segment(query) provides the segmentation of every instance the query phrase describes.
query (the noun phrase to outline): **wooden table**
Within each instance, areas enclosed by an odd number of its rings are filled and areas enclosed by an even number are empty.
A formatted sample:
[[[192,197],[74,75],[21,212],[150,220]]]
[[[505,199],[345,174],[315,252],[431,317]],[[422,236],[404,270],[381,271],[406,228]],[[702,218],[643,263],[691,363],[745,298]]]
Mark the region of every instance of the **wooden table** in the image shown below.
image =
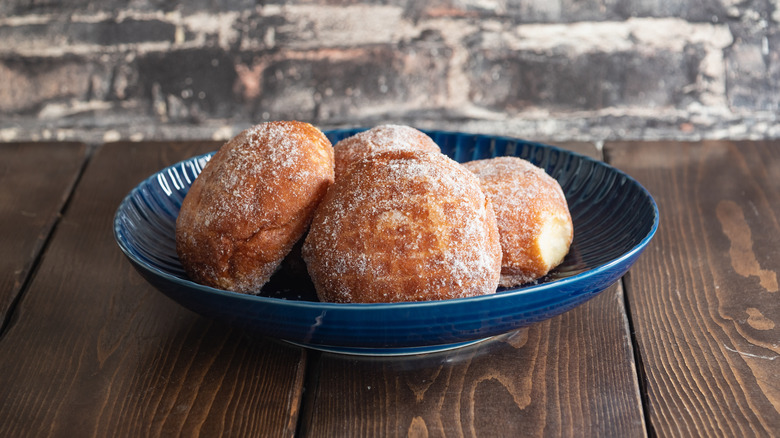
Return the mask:
[[[411,358],[365,359],[308,351],[213,322],[181,308],[143,281],[117,248],[112,235],[112,217],[121,199],[141,180],[162,167],[218,146],[214,143],[120,143],[89,147],[79,144],[0,144],[0,437],[47,436],[445,436],[779,436],[780,427],[780,142],[612,142],[599,151],[587,144],[564,145],[600,157],[636,178],[656,197],[662,220],[654,240],[623,280],[581,307],[539,324],[463,350]]]

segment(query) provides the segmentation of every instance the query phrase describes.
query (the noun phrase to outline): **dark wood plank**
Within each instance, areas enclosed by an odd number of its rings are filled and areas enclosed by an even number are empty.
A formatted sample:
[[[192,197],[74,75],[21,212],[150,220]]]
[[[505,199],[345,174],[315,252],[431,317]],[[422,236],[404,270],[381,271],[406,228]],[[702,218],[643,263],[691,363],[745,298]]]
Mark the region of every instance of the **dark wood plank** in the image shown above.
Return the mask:
[[[14,322],[0,342],[0,436],[259,436],[292,436],[295,430],[304,378],[306,353],[302,350],[266,340],[208,321],[180,307],[147,285],[124,258],[113,239],[112,217],[123,196],[135,185],[156,170],[190,156],[216,148],[212,143],[196,144],[116,144],[100,147],[87,167],[66,212],[50,241],[36,274],[18,306]]]
[[[0,285],[0,328],[8,316],[8,312],[27,278],[33,265],[59,216],[60,212],[70,193],[87,156],[87,149],[84,144],[70,143],[57,144],[35,143],[0,144],[0,231]]]
[[[312,371],[316,384],[307,389],[302,430],[305,436],[323,437],[406,436],[609,436],[631,437],[646,436],[638,385],[623,306],[622,289],[616,285],[582,306],[558,317],[485,343],[446,353],[391,359],[361,359],[324,353]]]
[[[611,163],[633,175],[653,194],[659,206],[661,219],[657,236],[626,278],[626,287],[645,377],[650,427],[661,436],[776,436],[780,431],[780,294],[778,287],[780,236],[780,142],[734,142],[613,144],[605,146]]]
[[[306,436],[536,436],[547,435],[645,437],[642,407],[622,289],[618,284],[581,306],[567,313],[501,338],[456,351],[412,358],[364,360],[325,353],[310,371],[311,383],[307,388],[302,429]],[[600,156],[593,145],[563,145],[594,157]]]

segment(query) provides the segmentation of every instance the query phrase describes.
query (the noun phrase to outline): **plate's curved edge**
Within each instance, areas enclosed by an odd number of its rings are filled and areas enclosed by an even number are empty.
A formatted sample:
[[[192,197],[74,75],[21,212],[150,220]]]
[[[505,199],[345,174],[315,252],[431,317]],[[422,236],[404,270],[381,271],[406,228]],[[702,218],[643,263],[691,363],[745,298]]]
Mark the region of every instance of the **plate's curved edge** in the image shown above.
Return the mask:
[[[485,342],[494,337],[486,337],[467,341],[448,344],[431,345],[412,347],[367,348],[359,347],[345,347],[314,344],[297,342],[284,339],[280,341],[299,347],[329,353],[353,356],[382,357],[400,357],[439,353],[472,346]]]

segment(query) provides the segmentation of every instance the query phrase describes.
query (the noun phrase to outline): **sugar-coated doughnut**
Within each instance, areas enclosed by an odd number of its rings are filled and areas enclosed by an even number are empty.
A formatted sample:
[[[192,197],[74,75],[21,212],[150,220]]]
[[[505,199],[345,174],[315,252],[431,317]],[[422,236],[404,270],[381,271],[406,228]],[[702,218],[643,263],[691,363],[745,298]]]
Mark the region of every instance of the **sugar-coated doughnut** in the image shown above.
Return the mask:
[[[426,150],[432,152],[440,152],[439,146],[426,134],[414,128],[405,125],[385,124],[361,132],[337,142],[334,146],[335,162],[335,172],[337,177],[343,173],[351,164],[370,155],[391,150],[405,149]]]
[[[303,256],[320,300],[329,302],[364,303],[439,300],[495,293],[500,275],[501,250],[494,213],[489,200],[482,191],[476,177],[459,164],[440,153],[415,150],[396,150],[376,154],[354,163],[346,173],[339,176],[316,211],[303,248]]]
[[[573,224],[564,194],[558,182],[542,169],[525,160],[515,157],[499,157],[468,162],[463,165],[477,175],[487,196],[491,199],[496,215],[503,253],[500,285],[506,287],[516,286],[536,280],[561,263],[568,252],[573,238]]]
[[[315,127],[306,123],[291,121],[264,123],[243,131],[220,148],[193,183],[183,202],[176,224],[177,253],[186,272],[196,282],[222,289],[246,293],[258,293],[308,226],[315,209],[334,180],[333,149],[328,139]]]

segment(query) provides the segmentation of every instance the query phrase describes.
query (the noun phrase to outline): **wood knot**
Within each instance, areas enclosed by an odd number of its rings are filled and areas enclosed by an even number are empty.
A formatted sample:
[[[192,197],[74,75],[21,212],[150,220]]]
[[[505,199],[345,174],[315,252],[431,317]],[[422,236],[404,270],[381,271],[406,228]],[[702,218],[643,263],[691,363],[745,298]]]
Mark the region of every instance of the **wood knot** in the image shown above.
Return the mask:
[[[741,207],[733,201],[725,200],[719,202],[716,209],[716,213],[724,233],[728,238],[730,242],[729,254],[732,266],[737,273],[744,277],[757,276],[762,287],[771,293],[779,291],[777,275],[774,271],[762,269],[753,250],[753,243],[751,231]]]
[[[419,416],[413,418],[408,430],[407,436],[410,438],[428,438],[428,432],[426,424],[423,418]]]
[[[746,308],[746,312],[749,316],[747,320],[748,325],[757,330],[770,330],[774,329],[775,325],[774,321],[768,318],[758,309],[750,307],[752,308]]]

